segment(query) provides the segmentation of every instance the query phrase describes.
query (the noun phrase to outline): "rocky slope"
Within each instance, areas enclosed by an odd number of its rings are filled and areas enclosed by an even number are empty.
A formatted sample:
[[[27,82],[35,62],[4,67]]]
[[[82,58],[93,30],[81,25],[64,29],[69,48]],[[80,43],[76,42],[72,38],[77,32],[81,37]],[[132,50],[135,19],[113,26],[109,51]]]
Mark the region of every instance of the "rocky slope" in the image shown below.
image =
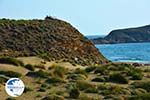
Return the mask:
[[[95,47],[91,41],[90,41],[86,38],[76,29],[68,23],[64,21],[50,17],[47,16],[44,20],[17,20],[1,19],[0,22],[0,56],[11,56],[15,57],[20,56],[37,56],[37,55],[45,58],[49,60],[58,60],[63,59],[72,63],[75,63],[83,65],[101,64],[107,61]]]
[[[118,30],[114,30],[111,32],[110,33],[110,34],[103,38],[99,38],[91,40],[96,44],[104,44],[119,43],[131,43],[146,42],[150,42],[150,25],[145,26],[136,28],[122,29]]]

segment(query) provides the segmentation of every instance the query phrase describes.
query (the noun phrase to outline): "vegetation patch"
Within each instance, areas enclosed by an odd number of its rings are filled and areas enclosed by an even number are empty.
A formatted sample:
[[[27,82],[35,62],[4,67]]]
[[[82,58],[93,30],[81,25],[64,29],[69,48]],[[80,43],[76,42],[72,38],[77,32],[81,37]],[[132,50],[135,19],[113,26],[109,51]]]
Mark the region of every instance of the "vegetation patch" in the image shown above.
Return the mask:
[[[65,100],[63,96],[55,95],[57,94],[54,94],[47,96],[41,99],[42,100]]]
[[[29,64],[28,64],[24,66],[25,68],[31,71],[34,71],[35,69],[35,67],[33,65]]]
[[[65,81],[58,77],[50,77],[52,78],[48,78],[45,82],[49,84],[60,83],[64,83]]]
[[[4,77],[1,77],[0,75],[0,84],[6,83],[8,79]]]
[[[89,66],[91,67],[86,67],[85,70],[87,73],[93,72],[96,68],[96,66]]]
[[[107,67],[104,66],[100,66],[99,68],[98,66],[94,72],[95,74],[108,75],[109,74],[109,70],[108,72]]]
[[[29,72],[28,71],[27,76],[33,77],[46,78],[47,78],[51,75],[49,73],[42,70],[40,70],[35,72],[31,71],[33,72]]]
[[[61,66],[56,65],[55,67],[54,65],[54,71],[53,72],[54,76],[62,78],[64,78],[65,73],[66,75],[67,69]]]
[[[150,91],[150,81],[142,81],[140,82],[135,82],[131,85],[135,88],[141,88],[147,90],[149,93]]]
[[[128,84],[128,79],[120,73],[114,73],[110,75],[109,80],[113,82],[124,84]]]
[[[24,63],[21,61],[14,58],[8,57],[0,57],[0,63],[5,64],[11,64],[17,66],[24,66]]]
[[[0,75],[4,75],[10,77],[20,77],[23,76],[19,73],[11,71],[0,71]]]
[[[79,98],[80,92],[78,88],[76,87],[72,87],[74,88],[70,89],[69,93],[70,97],[75,99]]]
[[[81,74],[87,77],[88,77],[88,75],[84,69],[77,68],[74,72],[76,74]]]
[[[150,100],[150,93],[146,93],[146,94],[137,95],[129,97],[128,100]]]
[[[25,93],[33,91],[33,89],[31,89],[31,88],[26,86],[24,90],[24,94]]]
[[[77,83],[76,83],[78,88],[81,90],[86,90],[88,88],[95,88],[95,84],[94,86],[92,83],[85,81],[77,81]]]
[[[103,77],[97,77],[95,78],[94,78],[90,81],[97,82],[105,82],[107,80]]]

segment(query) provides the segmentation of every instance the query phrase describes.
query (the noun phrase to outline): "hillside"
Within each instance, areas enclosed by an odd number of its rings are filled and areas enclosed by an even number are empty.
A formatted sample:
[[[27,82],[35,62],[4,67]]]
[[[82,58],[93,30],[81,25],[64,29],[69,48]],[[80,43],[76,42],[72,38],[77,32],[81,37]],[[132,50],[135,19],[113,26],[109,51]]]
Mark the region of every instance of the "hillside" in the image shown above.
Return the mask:
[[[32,20],[17,20],[1,19],[0,22],[0,56],[22,57],[27,56],[39,56],[46,59],[50,61],[58,60],[62,60],[70,62],[74,64],[86,65],[99,64],[104,63],[107,61],[95,47],[92,42],[91,42],[86,38],[76,29],[73,26],[66,22],[55,18],[49,17],[48,16],[43,20],[36,19]]]
[[[124,29],[114,30],[109,33],[109,35],[105,36],[107,37],[94,39],[92,41],[96,44],[106,44],[121,43],[131,43],[146,42],[150,42],[150,25],[145,26],[136,28],[132,28]]]

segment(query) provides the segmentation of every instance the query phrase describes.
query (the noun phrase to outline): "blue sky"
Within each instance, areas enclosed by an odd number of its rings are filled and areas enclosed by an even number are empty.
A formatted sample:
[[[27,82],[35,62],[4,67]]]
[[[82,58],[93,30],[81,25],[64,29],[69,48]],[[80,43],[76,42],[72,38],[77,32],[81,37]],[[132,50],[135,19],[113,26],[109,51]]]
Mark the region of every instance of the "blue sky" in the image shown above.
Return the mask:
[[[42,19],[47,15],[49,15],[65,20],[69,22],[74,26],[82,33],[85,35],[104,35],[108,34],[111,30],[123,28],[134,27],[150,24],[150,0],[0,0],[0,18],[22,19],[36,19],[34,18]]]

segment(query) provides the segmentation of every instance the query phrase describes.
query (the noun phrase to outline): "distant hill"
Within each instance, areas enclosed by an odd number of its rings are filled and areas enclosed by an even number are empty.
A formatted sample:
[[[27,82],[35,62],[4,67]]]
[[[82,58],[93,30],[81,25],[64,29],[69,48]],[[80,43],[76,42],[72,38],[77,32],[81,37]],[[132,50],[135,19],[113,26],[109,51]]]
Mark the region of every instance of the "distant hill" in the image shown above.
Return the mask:
[[[102,38],[106,36],[104,35],[87,35],[86,37],[89,39],[93,39],[102,37]]]
[[[102,38],[92,39],[92,41],[96,44],[106,44],[121,43],[131,43],[146,42],[150,42],[150,25],[148,25],[146,26],[134,28],[123,29],[115,30],[111,31],[106,37]]]
[[[17,20],[1,19],[0,22],[0,56],[11,56],[15,57],[22,56],[40,56],[45,58],[49,60],[58,60],[63,59],[64,61],[68,61],[72,63],[75,63],[83,65],[100,64],[106,62],[106,60],[101,54],[95,47],[91,41],[90,41],[86,38],[76,29],[71,25],[68,23],[64,21],[47,16],[44,20],[36,20],[38,19],[30,20]]]

